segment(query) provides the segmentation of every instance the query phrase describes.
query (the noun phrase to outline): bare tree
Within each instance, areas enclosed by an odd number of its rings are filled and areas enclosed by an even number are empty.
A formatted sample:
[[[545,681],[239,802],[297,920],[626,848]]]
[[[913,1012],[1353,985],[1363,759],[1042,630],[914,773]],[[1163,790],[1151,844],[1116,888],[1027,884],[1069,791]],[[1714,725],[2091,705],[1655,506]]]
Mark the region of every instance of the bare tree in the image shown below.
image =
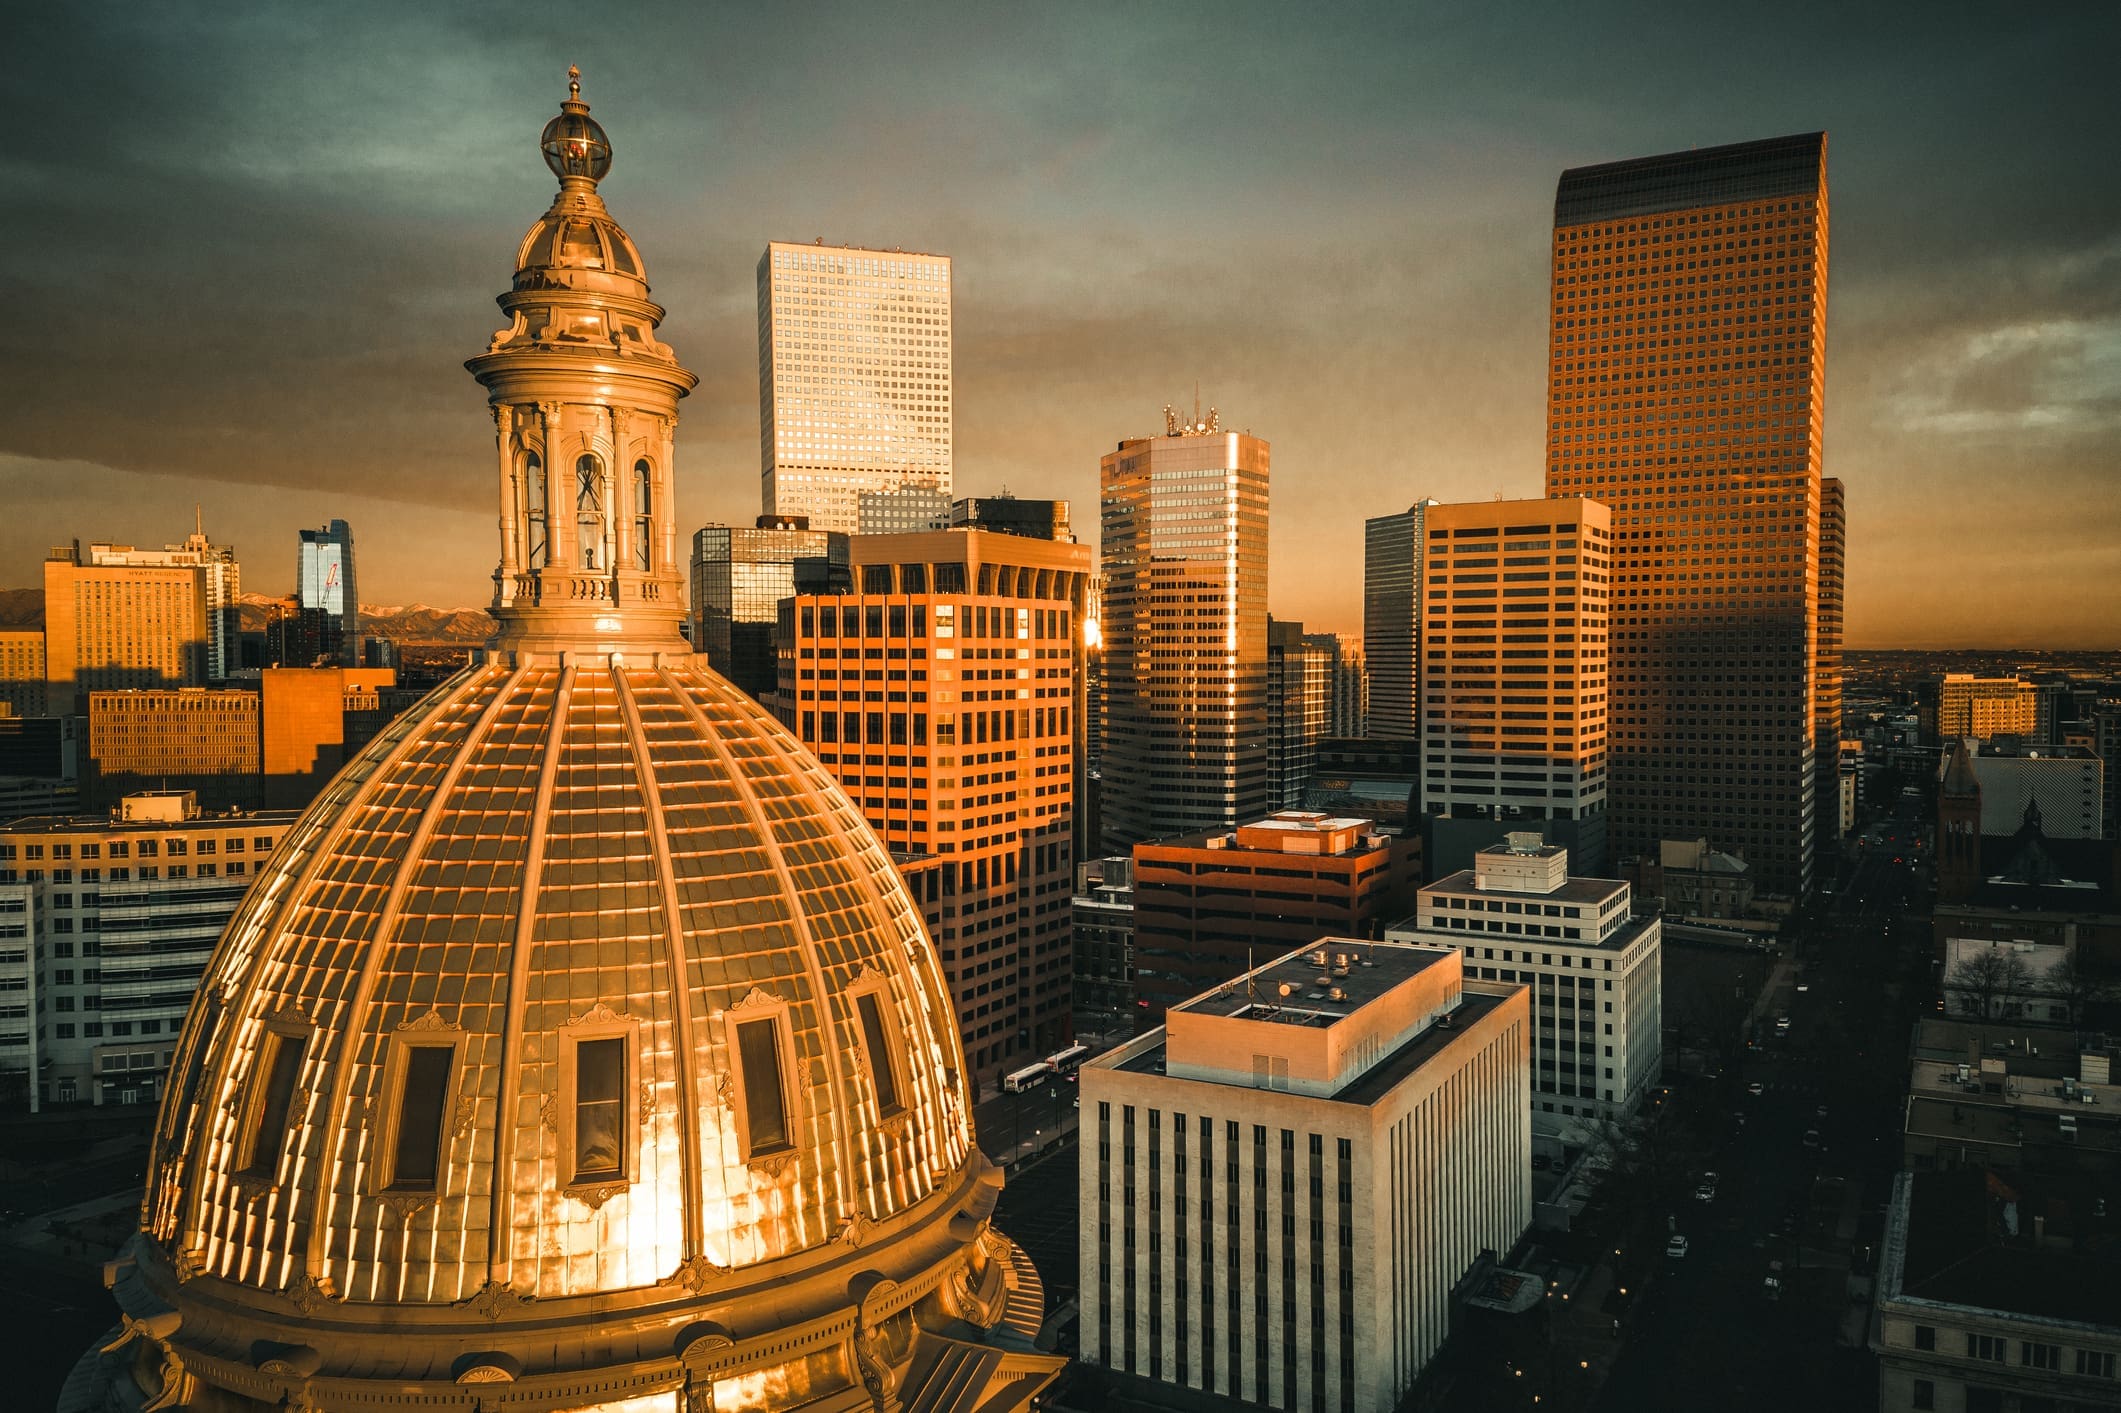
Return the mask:
[[[1996,1018],[2000,1008],[2007,1007],[2012,997],[2027,994],[2033,989],[2027,966],[2013,946],[2006,944],[1991,946],[1962,958],[1945,976],[1945,989],[1965,1014],[1984,1019]]]
[[[2063,960],[2040,977],[2032,989],[2041,995],[2060,1002],[2066,1006],[2069,1021],[2082,1026],[2089,1009],[2114,1000],[2121,990],[2112,979],[2096,972],[2086,972],[2073,949]]]

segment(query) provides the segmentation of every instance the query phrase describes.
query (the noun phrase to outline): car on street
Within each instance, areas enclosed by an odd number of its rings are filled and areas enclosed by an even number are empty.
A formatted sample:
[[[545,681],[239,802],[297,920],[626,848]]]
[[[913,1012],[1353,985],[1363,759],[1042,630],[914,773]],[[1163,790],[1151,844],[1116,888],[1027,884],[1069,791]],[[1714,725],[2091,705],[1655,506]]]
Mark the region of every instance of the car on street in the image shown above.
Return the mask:
[[[1672,1258],[1683,1258],[1687,1255],[1688,1247],[1688,1238],[1682,1234],[1674,1234],[1669,1240],[1665,1249],[1666,1256]]]
[[[1748,1094],[1754,1096],[1761,1096],[1764,1092],[1764,1084],[1759,1081],[1753,1081],[1748,1084],[1747,1089]]]
[[[1802,1146],[1807,1149],[1814,1150],[1820,1148],[1820,1135],[1816,1129],[1807,1129],[1803,1136]]]
[[[1696,1200],[1704,1202],[1711,1202],[1715,1199],[1717,1191],[1716,1183],[1712,1180],[1701,1182],[1695,1190],[1694,1195]]]
[[[1782,1274],[1784,1267],[1782,1260],[1774,1260],[1769,1263],[1768,1270],[1763,1280],[1763,1298],[1768,1301],[1778,1301],[1782,1290]]]

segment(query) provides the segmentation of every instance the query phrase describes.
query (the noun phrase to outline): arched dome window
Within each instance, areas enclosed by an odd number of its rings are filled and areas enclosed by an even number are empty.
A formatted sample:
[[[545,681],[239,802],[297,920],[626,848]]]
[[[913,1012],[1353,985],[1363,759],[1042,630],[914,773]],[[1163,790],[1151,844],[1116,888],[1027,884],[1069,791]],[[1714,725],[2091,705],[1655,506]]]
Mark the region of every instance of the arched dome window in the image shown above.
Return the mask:
[[[634,467],[634,548],[635,566],[638,570],[647,571],[653,567],[653,508],[652,467],[646,458],[637,461]]]
[[[603,549],[606,522],[601,469],[596,456],[584,453],[576,462],[576,497],[577,541],[580,548],[580,568],[594,571],[604,564]]]
[[[524,476],[527,528],[525,555],[525,568],[536,569],[545,567],[548,561],[549,541],[549,519],[546,477],[540,457],[534,451],[525,458]]]

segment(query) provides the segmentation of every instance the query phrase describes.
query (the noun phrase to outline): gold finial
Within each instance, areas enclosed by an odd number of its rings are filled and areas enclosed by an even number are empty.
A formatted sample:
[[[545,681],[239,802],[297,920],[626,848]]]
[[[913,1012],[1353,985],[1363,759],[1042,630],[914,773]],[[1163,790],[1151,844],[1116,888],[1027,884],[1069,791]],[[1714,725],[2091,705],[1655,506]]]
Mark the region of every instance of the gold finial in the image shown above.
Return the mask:
[[[579,100],[580,88],[580,72],[578,67],[571,64],[568,70],[568,75],[570,91],[570,99]]]

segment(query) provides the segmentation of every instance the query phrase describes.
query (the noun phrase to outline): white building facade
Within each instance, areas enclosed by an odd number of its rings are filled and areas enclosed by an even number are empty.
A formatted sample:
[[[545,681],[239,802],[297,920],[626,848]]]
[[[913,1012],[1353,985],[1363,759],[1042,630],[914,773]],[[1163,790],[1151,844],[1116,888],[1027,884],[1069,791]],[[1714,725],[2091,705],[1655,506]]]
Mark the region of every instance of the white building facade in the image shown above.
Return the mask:
[[[1391,1410],[1406,1393],[1449,1334],[1451,1290],[1484,1255],[1504,1260],[1530,1223],[1530,1136],[1526,1100],[1530,1016],[1526,987],[1466,981],[1457,952],[1328,937],[1170,1010],[1166,1025],[1096,1059],[1082,1069],[1081,1228],[1081,1358],[1116,1372],[1284,1409]]]
[[[761,412],[762,510],[769,515],[807,515],[812,530],[857,533],[861,493],[916,487],[942,492],[946,508],[953,482],[951,289],[952,265],[948,256],[772,241],[761,259],[757,273]]]
[[[9,972],[9,924],[24,923],[29,942],[27,999],[31,1031],[26,1049],[42,1104],[156,1102],[182,1023],[211,950],[254,877],[296,816],[290,811],[201,814],[189,792],[158,792],[125,797],[116,816],[30,817],[0,827],[0,983]],[[9,911],[7,899],[28,896],[24,912]]]
[[[1467,977],[1529,986],[1534,1028],[1530,1080],[1534,1132],[1568,1142],[1579,1142],[1601,1123],[1623,1121],[1634,1113],[1662,1073],[1661,917],[1633,913],[1631,887],[1625,881],[1570,877],[1567,850],[1543,842],[1538,834],[1517,833],[1476,853],[1475,869],[1456,872],[1420,889],[1416,918],[1386,930],[1388,940],[1453,949],[1463,956]]]

